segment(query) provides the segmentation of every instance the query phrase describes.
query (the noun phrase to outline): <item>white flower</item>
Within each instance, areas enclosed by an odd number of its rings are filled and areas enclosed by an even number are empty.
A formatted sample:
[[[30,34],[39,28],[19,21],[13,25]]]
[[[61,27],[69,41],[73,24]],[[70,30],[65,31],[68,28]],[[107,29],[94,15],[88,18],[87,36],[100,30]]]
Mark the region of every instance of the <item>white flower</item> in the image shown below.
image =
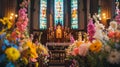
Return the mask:
[[[102,24],[98,22],[96,24],[95,22],[95,27],[96,31],[94,37],[94,38],[102,40],[104,37],[103,35],[103,31],[105,26]]]
[[[73,44],[68,47],[68,49],[66,49],[67,56],[71,55],[72,52],[74,48],[76,48],[75,44],[76,44],[77,41],[76,40]]]
[[[96,29],[101,29],[102,30],[106,27],[101,23],[97,22],[95,24]]]
[[[115,31],[116,30],[118,26],[117,27],[117,22],[115,21],[111,21],[110,24],[109,28],[108,26],[108,31]]]
[[[110,62],[112,64],[118,64],[120,61],[120,53],[117,51],[112,51],[108,57],[107,59],[109,63]]]

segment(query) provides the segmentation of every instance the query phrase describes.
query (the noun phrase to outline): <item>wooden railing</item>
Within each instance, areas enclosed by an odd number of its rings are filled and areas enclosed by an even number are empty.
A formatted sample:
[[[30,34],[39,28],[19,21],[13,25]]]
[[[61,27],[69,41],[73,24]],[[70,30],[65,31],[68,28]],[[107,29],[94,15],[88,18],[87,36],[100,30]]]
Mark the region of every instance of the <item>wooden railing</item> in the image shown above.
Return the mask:
[[[49,61],[50,59],[50,64],[54,63],[55,64],[64,64],[66,62],[64,61],[66,56],[65,50],[51,50],[50,58]]]
[[[50,56],[49,60],[49,64],[50,66],[53,65],[61,65],[65,66],[66,50],[65,52],[65,49],[70,45],[72,44],[70,43],[55,43],[49,42],[51,43],[46,43],[46,47],[49,49]]]

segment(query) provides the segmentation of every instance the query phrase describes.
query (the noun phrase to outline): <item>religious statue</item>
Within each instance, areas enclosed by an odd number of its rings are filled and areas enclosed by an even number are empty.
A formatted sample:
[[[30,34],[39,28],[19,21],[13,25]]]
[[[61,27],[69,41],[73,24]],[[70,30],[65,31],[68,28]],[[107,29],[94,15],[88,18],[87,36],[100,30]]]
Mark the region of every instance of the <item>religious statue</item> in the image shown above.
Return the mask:
[[[60,25],[58,25],[56,31],[56,38],[62,38],[62,30]]]
[[[48,29],[47,40],[50,42],[54,42],[54,31],[53,27],[51,27]]]
[[[57,25],[55,36],[56,34],[56,40],[57,42],[61,42],[62,40],[62,28],[60,24]]]

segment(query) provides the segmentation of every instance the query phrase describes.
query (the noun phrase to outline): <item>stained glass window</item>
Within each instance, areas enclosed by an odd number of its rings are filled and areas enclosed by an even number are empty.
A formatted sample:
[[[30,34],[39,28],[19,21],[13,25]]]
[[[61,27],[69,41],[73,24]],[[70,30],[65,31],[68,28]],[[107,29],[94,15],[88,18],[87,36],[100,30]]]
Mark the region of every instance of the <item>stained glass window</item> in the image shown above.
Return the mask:
[[[71,29],[78,29],[78,1],[76,0],[71,0]]]
[[[64,1],[63,3],[64,0],[54,0],[54,23],[55,27],[57,24],[61,24],[63,27],[64,23],[64,18],[63,20],[64,16],[63,18],[64,14],[64,3],[63,5]]]
[[[40,18],[39,23],[40,21],[39,25],[40,23],[39,28],[42,29],[47,29],[47,17],[46,13],[47,7],[47,0],[40,0]]]

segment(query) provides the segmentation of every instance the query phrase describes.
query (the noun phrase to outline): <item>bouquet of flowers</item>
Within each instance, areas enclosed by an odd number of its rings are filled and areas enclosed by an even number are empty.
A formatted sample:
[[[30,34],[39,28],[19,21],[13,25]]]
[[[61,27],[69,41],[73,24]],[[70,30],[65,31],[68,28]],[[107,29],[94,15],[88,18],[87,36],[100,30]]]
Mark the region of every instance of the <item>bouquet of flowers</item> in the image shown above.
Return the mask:
[[[17,67],[17,66],[21,67],[25,67],[29,65],[29,63],[35,63],[35,66],[37,67],[39,66],[38,62],[39,60],[39,56],[41,59],[41,56],[46,64],[48,62],[47,57],[49,56],[48,51],[42,44],[33,43],[32,40],[33,42],[33,36],[28,34],[27,28],[28,24],[27,9],[28,5],[30,1],[28,0],[23,0],[22,4],[20,4],[21,7],[19,11],[18,12],[18,16],[16,24],[15,22],[16,26],[15,28],[15,24],[14,26],[13,22],[11,22],[9,18],[4,17],[3,19],[0,19],[0,58],[1,56],[0,61],[0,66],[5,67]]]
[[[88,40],[79,40],[75,41],[72,45],[70,45],[66,51],[67,55],[67,57],[69,60],[73,60],[73,62],[70,67],[79,67],[77,66],[84,67],[115,67],[113,66],[118,67],[120,66],[120,31],[117,26],[118,25],[120,24],[116,22],[118,21],[112,21],[111,20],[110,25],[108,28],[104,28],[106,27],[102,24],[100,23],[99,22],[96,18],[95,20],[96,17],[93,17],[95,21],[95,23],[93,23],[92,18],[89,20],[88,29],[87,27],[88,33],[87,31],[87,36],[88,37],[84,38]]]

